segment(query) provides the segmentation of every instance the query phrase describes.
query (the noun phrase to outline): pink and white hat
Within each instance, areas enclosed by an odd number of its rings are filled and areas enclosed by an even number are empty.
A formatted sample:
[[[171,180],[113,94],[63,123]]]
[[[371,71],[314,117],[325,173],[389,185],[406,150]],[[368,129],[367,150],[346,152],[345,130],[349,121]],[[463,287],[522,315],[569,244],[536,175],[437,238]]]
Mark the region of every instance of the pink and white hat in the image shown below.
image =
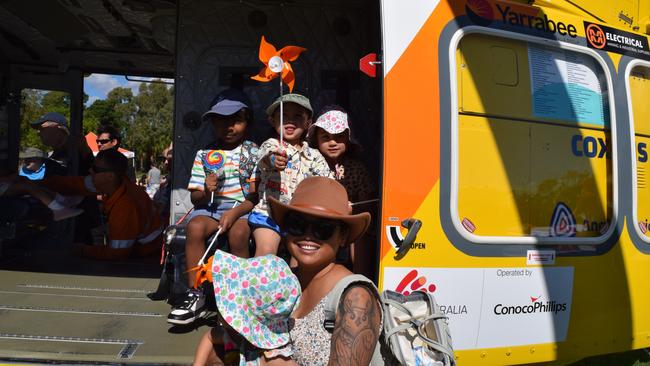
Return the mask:
[[[331,110],[318,117],[315,123],[311,127],[319,127],[331,134],[339,134],[349,129],[348,116],[345,112],[338,110]]]
[[[316,147],[317,127],[321,128],[325,131],[333,135],[341,134],[347,130],[350,143],[357,145],[357,143],[352,136],[351,130],[349,126],[348,114],[342,110],[333,109],[322,114],[317,118],[316,122],[309,127],[307,136],[307,140],[312,147]]]

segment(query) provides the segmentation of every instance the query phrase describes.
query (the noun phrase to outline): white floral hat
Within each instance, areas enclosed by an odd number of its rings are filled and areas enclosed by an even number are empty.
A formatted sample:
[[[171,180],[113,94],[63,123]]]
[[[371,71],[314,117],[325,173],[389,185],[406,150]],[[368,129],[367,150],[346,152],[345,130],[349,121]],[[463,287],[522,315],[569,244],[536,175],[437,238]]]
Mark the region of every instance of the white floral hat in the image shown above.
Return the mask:
[[[214,256],[212,264],[212,274],[216,304],[223,319],[243,337],[256,347],[269,350],[281,347],[289,343],[290,339],[288,324],[288,319],[294,308],[298,305],[301,294],[300,283],[284,260],[273,255],[244,259],[217,249]]]
[[[320,115],[315,122],[309,128],[307,136],[307,140],[311,147],[317,148],[317,144],[316,140],[317,136],[317,132],[316,127],[320,128],[333,135],[341,134],[347,130],[348,132],[348,139],[351,144],[358,145],[358,144],[352,135],[352,132],[349,126],[348,114],[342,110],[332,109]]]

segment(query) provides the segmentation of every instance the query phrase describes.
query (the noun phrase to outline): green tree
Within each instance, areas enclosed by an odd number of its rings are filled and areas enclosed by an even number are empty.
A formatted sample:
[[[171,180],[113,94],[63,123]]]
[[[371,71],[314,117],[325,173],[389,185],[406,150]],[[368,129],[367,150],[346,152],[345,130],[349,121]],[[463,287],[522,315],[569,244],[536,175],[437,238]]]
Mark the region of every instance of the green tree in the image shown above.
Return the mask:
[[[69,121],[70,117],[70,99],[69,94],[65,92],[55,91],[49,91],[44,94],[42,100],[42,105],[44,113],[51,112],[57,112],[63,114]]]
[[[21,148],[30,147],[37,147],[41,149],[45,149],[45,146],[41,142],[37,130],[30,127],[30,122],[37,119],[42,113],[42,108],[40,100],[41,98],[41,94],[38,90],[30,89],[22,89],[21,94],[22,100],[20,114],[20,144]]]
[[[139,94],[134,98],[137,109],[134,120],[127,132],[125,140],[125,146],[135,152],[138,158],[138,162],[141,168],[146,167],[150,158],[159,156],[168,145],[172,138],[172,134],[174,97],[174,89],[166,87],[168,85],[157,83],[142,83],[139,88]]]
[[[108,124],[116,127],[124,134],[128,129],[134,118],[137,108],[131,88],[117,87],[110,91],[105,100],[96,100],[84,113],[84,133],[95,132],[99,126]]]

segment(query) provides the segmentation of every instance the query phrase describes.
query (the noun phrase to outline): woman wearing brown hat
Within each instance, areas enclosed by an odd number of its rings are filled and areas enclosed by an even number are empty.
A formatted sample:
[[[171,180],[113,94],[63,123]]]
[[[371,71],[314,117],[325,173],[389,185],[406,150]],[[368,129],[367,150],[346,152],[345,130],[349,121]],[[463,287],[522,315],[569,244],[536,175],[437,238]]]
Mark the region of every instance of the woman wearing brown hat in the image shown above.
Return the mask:
[[[378,292],[362,282],[352,282],[342,293],[337,309],[334,329],[331,335],[324,327],[325,304],[337,283],[353,273],[342,265],[336,263],[336,254],[338,250],[359,238],[367,230],[371,217],[367,212],[352,216],[345,188],[333,179],[322,177],[310,177],[300,182],[288,206],[273,198],[269,199],[272,216],[286,235],[286,246],[298,265],[296,273],[302,287],[302,297],[299,305],[292,314],[291,338],[294,351],[293,359],[300,365],[324,365],[328,364],[347,365],[369,365],[380,333],[381,315]]]

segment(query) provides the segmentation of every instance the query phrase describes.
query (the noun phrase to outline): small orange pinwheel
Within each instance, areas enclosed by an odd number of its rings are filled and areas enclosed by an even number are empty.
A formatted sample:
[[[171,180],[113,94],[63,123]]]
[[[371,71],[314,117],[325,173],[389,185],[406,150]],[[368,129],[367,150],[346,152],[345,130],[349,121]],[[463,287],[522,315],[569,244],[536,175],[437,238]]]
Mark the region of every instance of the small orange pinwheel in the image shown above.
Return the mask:
[[[301,53],[307,49],[296,46],[286,46],[278,51],[273,45],[267,42],[264,36],[262,35],[259,52],[259,59],[266,66],[256,75],[251,77],[251,79],[264,82],[268,82],[274,79],[281,73],[281,78],[284,83],[288,85],[290,92],[292,91],[295,81],[295,75],[289,62],[296,60]]]

